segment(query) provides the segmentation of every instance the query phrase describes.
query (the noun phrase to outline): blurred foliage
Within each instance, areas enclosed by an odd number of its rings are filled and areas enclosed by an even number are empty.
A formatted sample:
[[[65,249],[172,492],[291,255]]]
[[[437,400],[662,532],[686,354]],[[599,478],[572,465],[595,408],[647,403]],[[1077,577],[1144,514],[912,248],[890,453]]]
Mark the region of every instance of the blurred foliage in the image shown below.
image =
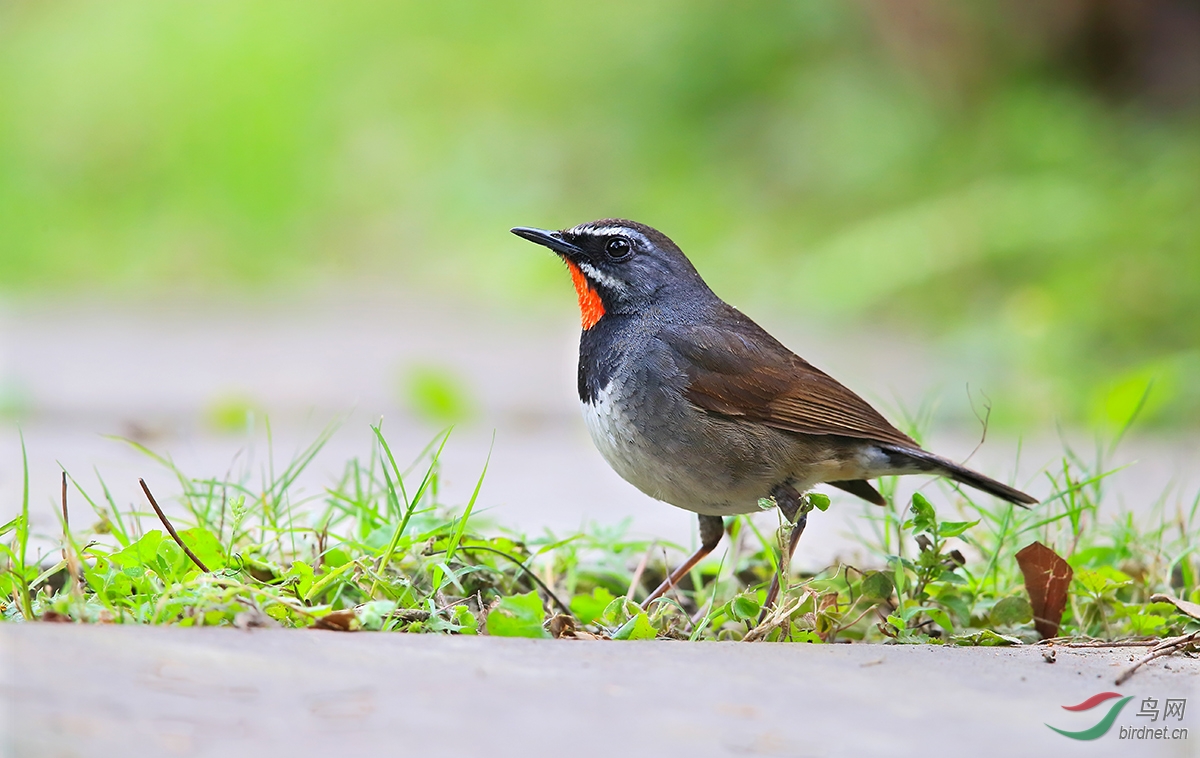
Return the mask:
[[[477,414],[476,404],[464,380],[452,369],[436,366],[413,366],[408,369],[403,378],[403,399],[407,408],[424,420],[432,424],[445,426],[467,421]]]
[[[659,226],[679,241],[722,294],[816,319],[858,318],[923,330],[986,367],[1000,422],[1015,413],[1101,422],[1125,418],[1153,380],[1147,418],[1180,425],[1200,421],[1200,141],[1197,101],[1200,15],[1186,0],[1078,3],[765,1],[737,6],[713,2],[561,4],[532,0],[501,4],[253,1],[174,5],[142,0],[8,4],[0,8],[0,287],[12,292],[290,286],[335,278],[513,300],[562,288],[555,262],[505,234],[514,223],[562,227],[600,216],[623,214]]]

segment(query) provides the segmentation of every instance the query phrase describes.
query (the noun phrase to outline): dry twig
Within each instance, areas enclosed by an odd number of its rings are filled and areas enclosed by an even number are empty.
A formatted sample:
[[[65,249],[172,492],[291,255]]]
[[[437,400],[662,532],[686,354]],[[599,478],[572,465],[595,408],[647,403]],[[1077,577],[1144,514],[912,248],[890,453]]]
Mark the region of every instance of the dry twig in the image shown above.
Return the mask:
[[[156,501],[144,480],[139,477],[139,482],[148,500],[161,521],[170,535],[192,562],[204,572],[209,573],[210,571],[188,546],[183,541]]]
[[[1151,653],[1140,659],[1119,675],[1115,681],[1115,685],[1121,685],[1129,679],[1143,665],[1157,658],[1167,656],[1180,651],[1200,641],[1200,631],[1163,640],[1153,647]]]

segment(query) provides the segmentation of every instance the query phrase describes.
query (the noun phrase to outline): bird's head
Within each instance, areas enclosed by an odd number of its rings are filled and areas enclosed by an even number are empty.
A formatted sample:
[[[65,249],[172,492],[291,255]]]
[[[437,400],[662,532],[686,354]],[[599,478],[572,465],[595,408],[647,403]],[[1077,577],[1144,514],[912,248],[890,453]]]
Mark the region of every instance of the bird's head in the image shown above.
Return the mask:
[[[662,233],[646,225],[623,219],[602,219],[559,231],[520,227],[510,230],[515,234],[552,250],[564,260],[571,274],[579,299],[583,329],[590,329],[607,313],[634,313],[654,307],[675,292],[698,289],[709,291],[690,262],[675,243]]]

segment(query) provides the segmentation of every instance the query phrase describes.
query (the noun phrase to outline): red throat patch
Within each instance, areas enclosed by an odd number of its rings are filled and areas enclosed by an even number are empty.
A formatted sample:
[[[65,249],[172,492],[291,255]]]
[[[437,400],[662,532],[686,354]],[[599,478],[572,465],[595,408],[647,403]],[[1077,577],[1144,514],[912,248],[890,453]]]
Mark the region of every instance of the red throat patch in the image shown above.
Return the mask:
[[[569,270],[577,293],[581,316],[581,322],[583,330],[588,330],[598,322],[605,313],[604,307],[598,292],[594,289],[582,271],[572,261],[564,259]]]

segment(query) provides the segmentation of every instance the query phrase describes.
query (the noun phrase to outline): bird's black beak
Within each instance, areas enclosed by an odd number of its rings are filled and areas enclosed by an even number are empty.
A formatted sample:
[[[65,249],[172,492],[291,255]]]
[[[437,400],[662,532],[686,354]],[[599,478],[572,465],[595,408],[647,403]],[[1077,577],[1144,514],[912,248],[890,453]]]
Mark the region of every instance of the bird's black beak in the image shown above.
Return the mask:
[[[564,239],[561,232],[527,227],[514,227],[510,231],[518,236],[540,245],[544,246],[558,253],[568,255],[576,255],[584,252],[580,248]]]

